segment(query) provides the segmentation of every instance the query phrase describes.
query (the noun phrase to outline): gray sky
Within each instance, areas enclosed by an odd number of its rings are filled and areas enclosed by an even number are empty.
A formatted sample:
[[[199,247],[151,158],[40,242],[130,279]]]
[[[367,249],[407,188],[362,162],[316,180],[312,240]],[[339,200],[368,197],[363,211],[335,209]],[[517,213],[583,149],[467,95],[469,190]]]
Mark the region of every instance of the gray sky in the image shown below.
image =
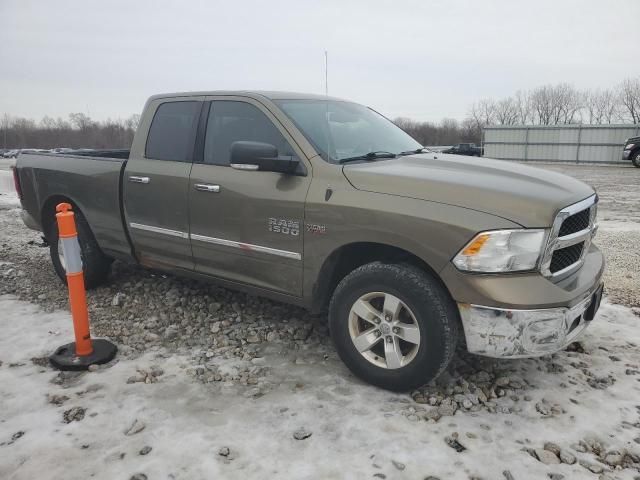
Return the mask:
[[[382,0],[201,1],[119,0],[88,1],[0,0],[0,112],[40,119],[43,115],[63,116],[80,110],[98,119],[127,117],[140,111],[147,97],[159,92],[224,89],[264,89],[324,93],[324,50],[329,50],[329,94],[368,104],[390,117],[406,116],[419,120],[437,121],[445,117],[464,118],[471,103],[483,97],[499,97],[547,83],[568,82],[580,88],[613,86],[627,76],[640,74],[638,61],[640,0],[484,0],[480,1]]]

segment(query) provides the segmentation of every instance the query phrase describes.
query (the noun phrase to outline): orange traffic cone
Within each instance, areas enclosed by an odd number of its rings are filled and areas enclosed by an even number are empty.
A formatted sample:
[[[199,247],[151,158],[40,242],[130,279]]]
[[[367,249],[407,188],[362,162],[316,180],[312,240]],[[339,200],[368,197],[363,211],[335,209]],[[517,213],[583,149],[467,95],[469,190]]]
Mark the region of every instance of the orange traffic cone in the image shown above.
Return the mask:
[[[117,347],[109,341],[102,339],[91,340],[81,255],[72,207],[69,203],[59,203],[56,208],[56,214],[59,236],[64,257],[71,312],[74,326],[75,342],[59,347],[49,358],[52,365],[61,370],[86,370],[91,364],[103,364],[112,360],[116,355]]]

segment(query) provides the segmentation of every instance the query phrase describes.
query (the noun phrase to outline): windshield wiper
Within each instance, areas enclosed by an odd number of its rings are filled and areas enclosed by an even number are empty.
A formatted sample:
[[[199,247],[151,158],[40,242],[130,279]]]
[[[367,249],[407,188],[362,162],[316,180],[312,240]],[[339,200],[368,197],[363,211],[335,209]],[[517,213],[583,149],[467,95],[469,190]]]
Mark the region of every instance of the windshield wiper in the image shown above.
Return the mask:
[[[338,161],[339,164],[342,164],[354,161],[358,161],[362,160],[369,161],[382,158],[396,158],[397,155],[393,153],[385,151],[374,151],[363,155],[355,156],[351,157],[343,158]]]
[[[416,154],[425,153],[430,151],[429,149],[425,147],[421,147],[421,148],[415,150],[405,151],[401,152],[396,155],[401,156]]]

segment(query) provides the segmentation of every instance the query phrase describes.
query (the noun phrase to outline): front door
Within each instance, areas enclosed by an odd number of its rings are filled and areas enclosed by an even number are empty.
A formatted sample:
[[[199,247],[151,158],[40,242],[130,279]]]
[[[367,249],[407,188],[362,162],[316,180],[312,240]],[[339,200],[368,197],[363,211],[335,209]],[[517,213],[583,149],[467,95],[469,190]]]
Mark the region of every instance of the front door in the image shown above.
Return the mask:
[[[276,146],[280,155],[294,155],[303,160],[302,152],[292,147],[293,143],[287,133],[268,110],[255,100],[228,100],[221,97],[210,102],[201,163],[193,163],[189,190],[191,226],[191,242],[196,271],[296,296],[302,296],[304,206],[311,176],[296,176],[271,172],[238,170],[230,166],[230,146],[235,141],[252,141],[268,143]]]
[[[176,101],[155,101],[157,105],[150,105],[146,108],[152,112],[157,107],[150,126],[144,124],[139,127],[149,129],[144,155],[132,156],[127,163],[123,180],[125,217],[136,256],[142,265],[167,269],[175,267],[193,270],[193,261],[189,236],[188,196],[189,182],[195,139],[202,101],[192,98]]]

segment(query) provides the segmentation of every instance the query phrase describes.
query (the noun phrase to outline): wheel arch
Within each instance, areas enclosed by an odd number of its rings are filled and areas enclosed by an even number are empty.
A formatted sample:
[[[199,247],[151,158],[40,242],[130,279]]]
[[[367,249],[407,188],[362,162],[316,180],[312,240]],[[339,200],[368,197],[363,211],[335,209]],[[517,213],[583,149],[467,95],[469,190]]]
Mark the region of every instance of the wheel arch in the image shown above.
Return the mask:
[[[395,263],[406,263],[426,271],[441,283],[445,290],[449,293],[448,289],[434,268],[417,255],[405,249],[387,244],[375,242],[358,241],[342,245],[331,252],[324,261],[319,271],[318,279],[314,285],[311,303],[311,312],[320,313],[325,311],[336,287],[343,278],[358,267],[376,261]]]
[[[44,201],[40,210],[40,222],[42,227],[42,231],[45,237],[49,240],[49,234],[51,227],[56,221],[55,215],[56,211],[56,206],[60,203],[70,203],[74,211],[82,213],[82,210],[75,201],[66,195],[59,194],[55,194],[50,196]]]

